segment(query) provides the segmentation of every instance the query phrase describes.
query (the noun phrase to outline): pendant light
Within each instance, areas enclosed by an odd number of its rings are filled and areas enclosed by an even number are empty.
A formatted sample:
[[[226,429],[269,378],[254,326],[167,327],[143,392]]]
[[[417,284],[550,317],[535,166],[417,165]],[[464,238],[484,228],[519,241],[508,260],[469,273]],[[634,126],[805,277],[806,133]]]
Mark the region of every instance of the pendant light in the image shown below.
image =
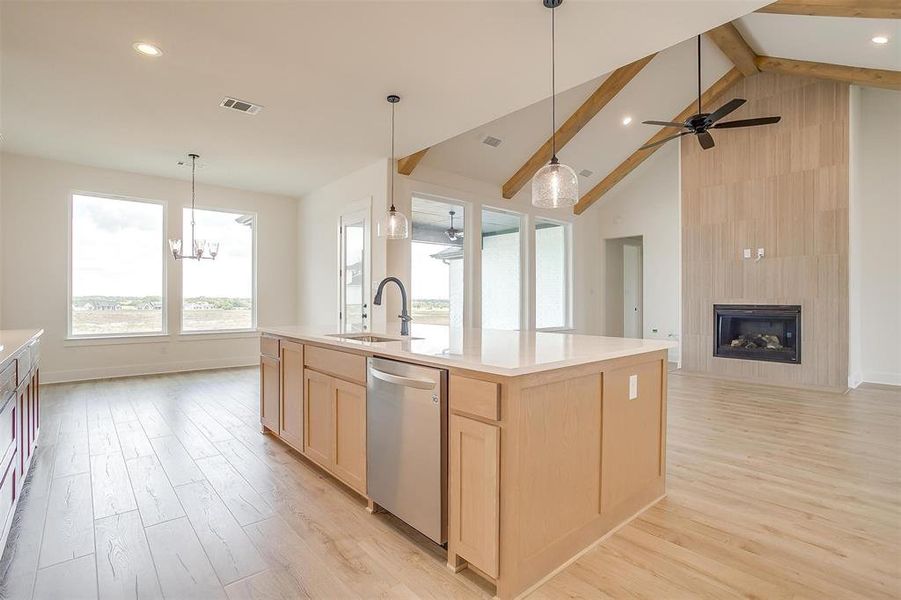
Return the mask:
[[[559,162],[556,153],[555,76],[555,9],[561,5],[564,0],[543,0],[543,5],[551,10],[552,74],[552,157],[549,163],[540,169],[532,179],[532,204],[537,207],[550,208],[570,207],[576,204],[579,198],[578,183],[576,174],[572,168]]]
[[[182,254],[183,244],[181,239],[168,239],[169,246],[174,258],[177,260],[187,259],[196,260],[215,260],[219,250],[219,242],[204,240],[197,240],[195,237],[195,183],[196,161],[200,156],[196,154],[192,153],[188,155],[191,159],[192,174],[191,183],[191,244],[192,254]]]
[[[393,240],[405,239],[409,237],[409,232],[408,221],[405,215],[397,210],[394,204],[394,183],[396,167],[395,162],[395,105],[401,100],[398,95],[392,94],[387,97],[387,101],[391,104],[391,162],[390,207],[378,224],[378,236]]]

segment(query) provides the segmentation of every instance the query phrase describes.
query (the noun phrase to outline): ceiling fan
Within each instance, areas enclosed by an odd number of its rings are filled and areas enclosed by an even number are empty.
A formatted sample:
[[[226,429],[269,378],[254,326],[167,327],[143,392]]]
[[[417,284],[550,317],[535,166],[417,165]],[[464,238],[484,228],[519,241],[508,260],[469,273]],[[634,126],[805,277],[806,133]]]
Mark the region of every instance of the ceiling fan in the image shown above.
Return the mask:
[[[642,146],[641,150],[648,149],[689,134],[695,134],[701,147],[706,150],[714,147],[715,143],[709,129],[719,129],[749,127],[776,123],[780,121],[780,116],[765,117],[719,122],[722,118],[736,110],[745,103],[745,99],[735,98],[711,113],[703,113],[701,105],[701,40],[699,34],[697,38],[698,74],[698,113],[689,117],[684,123],[651,120],[642,122],[645,124],[684,129],[686,130],[667,137],[661,140]]]
[[[462,230],[455,228],[454,223],[455,211],[450,209],[449,213],[450,219],[450,227],[443,232],[451,242],[462,240],[464,236],[464,232]]]

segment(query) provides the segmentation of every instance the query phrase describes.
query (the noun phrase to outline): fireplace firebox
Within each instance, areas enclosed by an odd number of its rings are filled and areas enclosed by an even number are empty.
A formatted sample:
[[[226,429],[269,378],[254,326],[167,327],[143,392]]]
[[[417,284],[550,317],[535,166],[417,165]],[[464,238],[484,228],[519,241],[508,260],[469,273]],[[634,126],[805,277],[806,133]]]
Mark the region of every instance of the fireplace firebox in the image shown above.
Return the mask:
[[[714,309],[714,324],[713,355],[717,357],[801,364],[801,305],[731,305],[715,304]]]

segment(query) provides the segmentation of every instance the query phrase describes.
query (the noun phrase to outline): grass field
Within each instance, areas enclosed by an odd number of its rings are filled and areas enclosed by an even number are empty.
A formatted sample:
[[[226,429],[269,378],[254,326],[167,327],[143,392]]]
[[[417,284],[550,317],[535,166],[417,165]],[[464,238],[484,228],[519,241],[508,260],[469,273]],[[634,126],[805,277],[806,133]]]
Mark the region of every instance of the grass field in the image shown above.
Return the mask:
[[[119,310],[117,311],[75,311],[72,315],[72,334],[77,335],[91,335],[162,332],[162,310]],[[221,309],[189,310],[183,312],[185,331],[195,331],[233,329],[246,329],[252,327],[252,311],[248,309],[225,310]]]

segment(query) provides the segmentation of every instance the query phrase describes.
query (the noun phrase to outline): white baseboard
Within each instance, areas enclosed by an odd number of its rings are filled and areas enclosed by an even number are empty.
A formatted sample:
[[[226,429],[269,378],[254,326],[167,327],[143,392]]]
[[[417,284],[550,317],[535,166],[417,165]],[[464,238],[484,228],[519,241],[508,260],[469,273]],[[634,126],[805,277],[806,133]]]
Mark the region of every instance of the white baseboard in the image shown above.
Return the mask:
[[[856,389],[864,381],[860,372],[856,372],[854,373],[850,373],[848,379],[848,387],[851,389]]]
[[[223,359],[212,359],[163,363],[154,363],[66,370],[41,370],[41,383],[60,383],[110,378],[182,372],[258,365],[259,356],[252,357],[239,357]]]
[[[881,372],[869,371],[862,374],[862,382],[888,385],[901,386],[901,373],[895,372]]]

